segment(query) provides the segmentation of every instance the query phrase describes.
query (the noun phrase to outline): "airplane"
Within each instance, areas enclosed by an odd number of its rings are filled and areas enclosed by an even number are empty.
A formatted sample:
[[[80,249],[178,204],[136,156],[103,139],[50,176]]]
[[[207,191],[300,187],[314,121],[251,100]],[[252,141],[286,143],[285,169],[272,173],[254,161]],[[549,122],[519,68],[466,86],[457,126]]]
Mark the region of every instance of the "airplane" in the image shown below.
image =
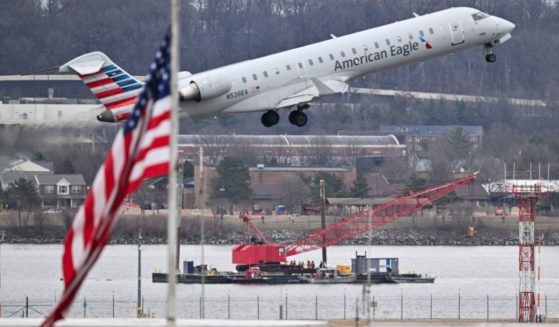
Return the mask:
[[[348,91],[350,81],[365,75],[421,61],[482,45],[486,61],[492,63],[496,61],[493,46],[509,40],[516,24],[473,8],[458,7],[423,15],[414,14],[413,18],[339,37],[332,35],[330,39],[302,47],[193,74],[184,70],[178,74],[178,84],[181,117],[195,118],[225,113],[263,112],[260,122],[267,127],[275,126],[280,120],[278,108],[295,108],[288,115],[290,123],[300,127],[305,126],[308,120],[304,110],[308,109],[310,103],[325,95],[341,93]],[[99,100],[106,109],[96,117],[101,122],[123,122],[132,110],[143,83],[125,71],[100,52],[92,52],[73,59],[60,67],[58,71],[76,73]]]

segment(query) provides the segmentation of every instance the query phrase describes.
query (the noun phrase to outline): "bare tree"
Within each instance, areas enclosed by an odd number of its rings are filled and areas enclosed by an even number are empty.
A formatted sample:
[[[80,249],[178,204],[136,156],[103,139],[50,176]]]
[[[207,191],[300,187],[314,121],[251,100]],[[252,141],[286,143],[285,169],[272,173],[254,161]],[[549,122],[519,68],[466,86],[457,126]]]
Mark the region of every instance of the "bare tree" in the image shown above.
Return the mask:
[[[292,212],[296,210],[309,201],[310,197],[310,190],[308,186],[302,181],[300,177],[296,176],[291,176],[280,183],[279,189],[280,193],[279,198],[282,204],[286,205]]]

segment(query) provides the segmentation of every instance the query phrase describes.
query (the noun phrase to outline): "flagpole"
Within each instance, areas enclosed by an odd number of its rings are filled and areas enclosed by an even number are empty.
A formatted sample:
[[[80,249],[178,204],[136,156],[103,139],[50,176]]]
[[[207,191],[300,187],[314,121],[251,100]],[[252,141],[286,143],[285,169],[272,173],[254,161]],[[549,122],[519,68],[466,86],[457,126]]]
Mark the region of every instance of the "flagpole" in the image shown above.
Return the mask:
[[[171,54],[171,68],[170,91],[172,100],[171,111],[171,122],[170,145],[171,149],[168,190],[168,218],[167,225],[168,247],[168,280],[167,303],[167,322],[169,326],[174,326],[176,322],[176,273],[177,217],[177,173],[176,169],[177,157],[178,121],[178,101],[177,80],[179,61],[179,23],[180,9],[179,0],[171,0]]]

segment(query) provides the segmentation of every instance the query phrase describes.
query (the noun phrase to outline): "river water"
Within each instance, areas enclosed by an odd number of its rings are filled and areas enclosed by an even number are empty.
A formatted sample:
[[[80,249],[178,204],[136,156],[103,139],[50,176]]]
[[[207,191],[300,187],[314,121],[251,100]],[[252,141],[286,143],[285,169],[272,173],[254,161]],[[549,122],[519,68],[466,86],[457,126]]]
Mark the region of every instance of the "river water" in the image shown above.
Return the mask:
[[[400,272],[414,271],[436,277],[435,284],[372,285],[371,292],[375,305],[367,312],[362,298],[364,290],[363,285],[204,285],[184,285],[178,285],[178,315],[183,318],[252,319],[277,319],[282,315],[292,319],[330,319],[353,318],[356,314],[373,316],[377,318],[456,318],[465,319],[506,318],[514,319],[516,314],[516,297],[518,290],[518,247],[465,247],[361,246],[335,246],[328,249],[329,265],[343,264],[349,265],[356,251],[375,257],[399,257]],[[2,316],[21,316],[25,297],[29,298],[30,307],[29,315],[38,317],[48,312],[62,290],[60,262],[62,247],[58,245],[18,245],[4,244],[1,250],[1,276],[0,299],[2,306]],[[112,245],[107,248],[85,282],[71,311],[72,316],[102,317],[135,317],[137,295],[137,245]],[[144,312],[160,317],[165,315],[166,284],[151,283],[151,272],[157,270],[166,271],[166,245],[144,245],[142,249],[142,286],[144,301]],[[542,252],[541,311],[547,310],[548,317],[559,317],[559,247],[543,247]],[[231,260],[231,246],[204,246],[205,262],[221,271],[235,270]],[[181,249],[181,260],[194,260],[196,265],[201,262],[201,246],[183,245]],[[320,260],[320,250],[292,257],[292,260]]]

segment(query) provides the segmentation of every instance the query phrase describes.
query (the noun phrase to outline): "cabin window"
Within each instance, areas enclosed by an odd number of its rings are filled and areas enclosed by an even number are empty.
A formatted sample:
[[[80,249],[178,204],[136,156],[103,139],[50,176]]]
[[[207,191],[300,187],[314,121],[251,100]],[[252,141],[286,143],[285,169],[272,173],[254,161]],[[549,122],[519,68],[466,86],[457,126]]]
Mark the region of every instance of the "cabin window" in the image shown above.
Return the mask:
[[[333,61],[335,59],[333,54],[329,54],[330,59]]]
[[[391,44],[389,39],[387,39],[385,40],[387,45],[390,46]]]
[[[398,43],[401,43],[402,42],[402,38],[403,37],[399,36],[397,38]]]
[[[345,57],[345,52],[343,51],[340,52],[341,56],[341,57]]]
[[[368,47],[366,46],[364,46],[364,51],[365,53],[368,52]]]
[[[352,50],[353,54],[357,54],[357,50],[354,48],[352,48]]]
[[[300,61],[298,64],[298,67],[301,69],[303,69],[303,65]]]
[[[379,46],[378,42],[374,42],[374,45],[377,50],[379,47]]]
[[[408,36],[409,40],[413,40],[413,35],[410,33]]]
[[[429,32],[430,34],[434,34],[434,29],[433,28],[429,28]]]
[[[312,59],[309,59],[308,62],[310,66],[313,66],[314,63]]]
[[[280,70],[277,68],[274,69],[277,76],[278,75],[280,74]]]
[[[425,34],[422,29],[421,31],[420,29],[419,34],[419,35],[423,37]]]
[[[267,71],[263,71],[263,75],[266,79],[268,76],[268,75]]]
[[[257,76],[258,75],[254,74],[252,76],[255,81],[257,80]]]
[[[322,57],[318,57],[318,62],[322,64],[323,62],[323,58]]]
[[[247,83],[247,81],[246,77],[242,77],[242,81],[243,83]]]
[[[286,70],[289,71],[291,70],[291,66],[290,65],[286,65]]]

